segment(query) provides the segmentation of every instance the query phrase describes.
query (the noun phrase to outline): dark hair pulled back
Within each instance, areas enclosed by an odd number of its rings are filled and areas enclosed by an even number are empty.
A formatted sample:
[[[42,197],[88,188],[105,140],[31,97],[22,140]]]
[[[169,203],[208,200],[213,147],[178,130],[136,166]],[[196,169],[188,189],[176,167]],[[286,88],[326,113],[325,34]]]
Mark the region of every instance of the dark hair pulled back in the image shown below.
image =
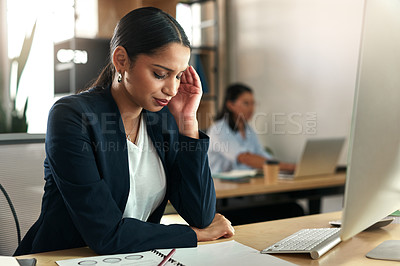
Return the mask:
[[[115,69],[112,62],[112,55],[114,50],[119,46],[124,47],[128,55],[131,62],[134,62],[137,56],[141,54],[151,55],[170,43],[179,43],[190,48],[190,43],[181,25],[169,14],[155,7],[144,7],[133,10],[124,16],[117,24],[112,38],[110,42],[110,53],[108,65],[102,71],[95,81],[90,87],[105,87],[112,83],[115,73]]]
[[[234,115],[229,109],[227,106],[227,102],[229,101],[233,102],[237,100],[239,96],[246,92],[253,93],[252,89],[249,87],[241,83],[235,83],[228,86],[225,93],[225,96],[222,109],[220,111],[217,115],[215,120],[226,119],[228,122],[229,127],[234,131],[237,131],[237,128],[236,119]]]

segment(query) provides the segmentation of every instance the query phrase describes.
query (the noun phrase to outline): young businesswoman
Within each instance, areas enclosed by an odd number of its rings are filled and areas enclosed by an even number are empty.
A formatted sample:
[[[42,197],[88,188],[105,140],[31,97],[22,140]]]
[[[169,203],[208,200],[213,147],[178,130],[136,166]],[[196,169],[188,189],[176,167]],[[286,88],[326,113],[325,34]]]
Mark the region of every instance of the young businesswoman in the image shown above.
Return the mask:
[[[54,104],[49,115],[46,139],[45,183],[41,214],[24,238],[15,255],[87,246],[100,254],[125,253],[161,248],[197,246],[197,242],[232,236],[234,231],[229,221],[221,215],[215,213],[215,193],[207,158],[209,138],[198,130],[196,115],[202,93],[200,81],[194,69],[188,65],[190,54],[190,44],[180,25],[169,15],[155,8],[140,8],[129,13],[118,23],[110,44],[110,62],[100,75],[92,88],[79,94],[63,98]],[[159,223],[168,200],[189,225],[163,225]]]
[[[243,84],[237,83],[228,86],[225,97],[223,107],[216,118],[216,122],[209,128],[208,132],[210,139],[209,160],[212,173],[216,173],[240,169],[253,169],[251,168],[261,169],[266,160],[273,159],[272,155],[265,151],[259,142],[256,134],[252,128],[247,124],[253,115],[255,102],[252,89]],[[287,170],[294,170],[294,164],[280,162],[280,169]]]

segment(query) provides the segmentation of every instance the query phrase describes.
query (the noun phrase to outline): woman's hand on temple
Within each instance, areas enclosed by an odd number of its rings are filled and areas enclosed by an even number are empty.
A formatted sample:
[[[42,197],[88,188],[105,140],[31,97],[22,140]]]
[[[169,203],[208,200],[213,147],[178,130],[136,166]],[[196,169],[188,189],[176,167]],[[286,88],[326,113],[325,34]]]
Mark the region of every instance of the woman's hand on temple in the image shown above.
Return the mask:
[[[198,75],[192,66],[189,66],[183,74],[181,78],[180,85],[177,94],[173,97],[168,105],[170,111],[174,117],[178,125],[180,133],[194,138],[198,138],[198,124],[196,116],[197,110],[199,106],[202,94],[202,88],[200,79]]]
[[[231,222],[222,215],[218,213],[217,212],[212,222],[208,227],[202,229],[194,228],[196,227],[191,227],[195,232],[197,236],[198,241],[210,241],[215,240],[222,237],[228,238],[233,236],[235,231],[231,224]]]

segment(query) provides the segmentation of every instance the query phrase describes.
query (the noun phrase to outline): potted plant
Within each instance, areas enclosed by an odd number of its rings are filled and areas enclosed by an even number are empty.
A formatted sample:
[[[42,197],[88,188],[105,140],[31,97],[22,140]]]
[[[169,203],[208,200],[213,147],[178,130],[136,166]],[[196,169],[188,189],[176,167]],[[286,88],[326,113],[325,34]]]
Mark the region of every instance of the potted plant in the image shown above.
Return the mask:
[[[27,132],[27,128],[28,126],[26,118],[26,113],[28,105],[28,96],[26,99],[22,113],[17,110],[16,102],[20,83],[22,74],[24,70],[31,50],[33,39],[35,34],[36,26],[36,22],[35,22],[32,29],[30,36],[25,36],[21,51],[19,56],[14,58],[10,59],[10,75],[9,89],[15,91],[15,96],[9,96],[9,106],[1,106],[0,111],[0,133],[6,133]],[[7,123],[8,120],[6,116],[7,112],[4,108],[11,108],[11,119],[10,123]]]

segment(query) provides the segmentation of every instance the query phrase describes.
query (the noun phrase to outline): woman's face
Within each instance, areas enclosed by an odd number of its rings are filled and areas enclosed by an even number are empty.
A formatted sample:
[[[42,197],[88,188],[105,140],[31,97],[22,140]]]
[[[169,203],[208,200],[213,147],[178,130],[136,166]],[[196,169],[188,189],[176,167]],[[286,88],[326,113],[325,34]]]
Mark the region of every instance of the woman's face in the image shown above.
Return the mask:
[[[158,111],[168,104],[169,100],[176,95],[180,84],[180,78],[188,66],[190,55],[190,48],[177,43],[171,43],[166,46],[153,55],[148,55],[142,54],[138,55],[133,65],[125,73],[125,87],[127,92],[130,97],[132,104],[150,111]]]
[[[236,117],[237,118],[242,118],[246,121],[249,121],[253,115],[255,102],[254,99],[253,94],[249,92],[244,92],[234,101],[229,101],[227,102],[228,106],[227,106]]]

